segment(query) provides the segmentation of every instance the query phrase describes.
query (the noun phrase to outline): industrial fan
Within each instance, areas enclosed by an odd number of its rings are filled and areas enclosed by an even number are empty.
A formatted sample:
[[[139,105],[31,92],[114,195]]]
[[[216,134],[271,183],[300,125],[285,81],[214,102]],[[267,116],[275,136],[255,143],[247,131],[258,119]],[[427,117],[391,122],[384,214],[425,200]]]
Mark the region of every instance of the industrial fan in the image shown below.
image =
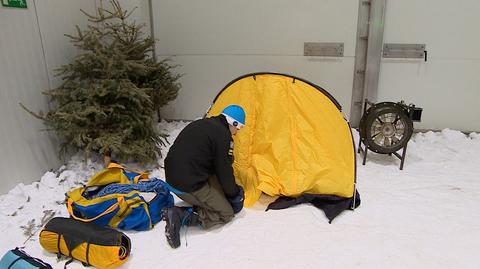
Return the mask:
[[[422,108],[417,107],[413,104],[407,105],[402,101],[397,103],[391,102],[383,102],[374,104],[366,100],[364,109],[364,113],[360,121],[359,129],[360,135],[359,152],[364,151],[364,157],[363,164],[365,164],[368,149],[381,154],[385,154],[394,155],[401,160],[400,169],[403,169],[405,154],[408,142],[412,135],[413,131],[413,121],[421,121]],[[402,156],[396,152],[403,148]],[[362,142],[365,146],[365,150],[361,146]]]

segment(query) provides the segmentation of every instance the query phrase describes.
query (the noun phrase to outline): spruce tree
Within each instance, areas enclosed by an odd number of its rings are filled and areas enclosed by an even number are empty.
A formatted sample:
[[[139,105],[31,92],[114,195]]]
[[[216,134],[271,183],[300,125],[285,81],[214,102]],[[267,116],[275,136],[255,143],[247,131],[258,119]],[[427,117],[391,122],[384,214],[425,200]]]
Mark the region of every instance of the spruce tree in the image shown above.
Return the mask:
[[[133,10],[129,12],[123,9],[117,0],[109,0],[109,8],[98,8],[94,15],[81,10],[88,18],[90,24],[83,30],[78,27],[76,35],[66,35],[81,52],[69,63],[58,69],[58,75],[62,77],[62,84],[57,88],[44,92],[54,102],[54,107],[45,114],[34,114],[40,118],[64,140],[62,149],[73,147],[84,151],[88,154],[95,153],[111,155],[121,161],[135,161],[143,163],[153,163],[166,142],[166,135],[159,132],[156,120],[156,111],[170,101],[176,98],[180,85],[178,81],[180,75],[174,75],[172,71],[173,67],[167,60],[156,62],[151,56],[154,40],[149,36],[145,36],[140,29],[145,25],[138,25],[128,19]]]

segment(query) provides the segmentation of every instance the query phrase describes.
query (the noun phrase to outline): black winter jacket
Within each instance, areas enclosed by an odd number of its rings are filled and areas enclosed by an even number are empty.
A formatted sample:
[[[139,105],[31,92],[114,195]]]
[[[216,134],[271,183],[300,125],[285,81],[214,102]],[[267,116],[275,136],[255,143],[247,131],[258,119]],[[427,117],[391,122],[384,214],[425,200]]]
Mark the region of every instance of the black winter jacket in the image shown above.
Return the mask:
[[[185,192],[192,192],[201,188],[208,180],[211,175],[216,175],[228,199],[234,197],[239,193],[239,188],[235,182],[232,165],[233,161],[233,142],[226,118],[222,115],[213,117],[197,120],[187,125],[180,133],[170,148],[165,161],[165,170],[166,180],[171,186],[180,191]]]

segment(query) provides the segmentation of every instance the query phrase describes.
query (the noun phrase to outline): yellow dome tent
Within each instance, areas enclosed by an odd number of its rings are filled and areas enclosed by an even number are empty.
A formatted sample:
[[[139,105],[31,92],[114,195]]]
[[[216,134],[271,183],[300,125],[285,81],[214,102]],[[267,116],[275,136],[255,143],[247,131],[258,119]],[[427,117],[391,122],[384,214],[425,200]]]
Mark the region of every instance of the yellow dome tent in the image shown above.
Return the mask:
[[[243,107],[246,112],[246,125],[234,138],[234,169],[236,181],[245,188],[245,206],[251,206],[256,202],[262,193],[272,196],[281,196],[284,200],[278,200],[277,206],[271,205],[273,210],[304,202],[310,202],[324,210],[330,221],[344,209],[356,207],[360,201],[355,189],[356,169],[355,148],[350,127],[343,115],[339,103],[326,91],[320,87],[302,79],[283,74],[271,73],[256,73],[245,75],[234,80],[222,89],[215,99],[206,116],[218,115],[227,105],[237,104]]]

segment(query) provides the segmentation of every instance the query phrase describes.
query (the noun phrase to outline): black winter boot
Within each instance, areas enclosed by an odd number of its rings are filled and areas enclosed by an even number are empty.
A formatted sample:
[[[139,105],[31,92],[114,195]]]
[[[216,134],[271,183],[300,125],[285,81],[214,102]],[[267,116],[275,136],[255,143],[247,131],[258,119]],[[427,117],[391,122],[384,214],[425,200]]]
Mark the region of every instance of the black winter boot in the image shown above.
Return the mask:
[[[190,226],[195,226],[199,223],[197,213],[193,212],[193,208],[189,207],[175,207],[166,208],[162,209],[162,220],[166,220],[165,234],[167,241],[172,248],[177,248],[181,245],[180,238],[180,228],[185,225]]]

